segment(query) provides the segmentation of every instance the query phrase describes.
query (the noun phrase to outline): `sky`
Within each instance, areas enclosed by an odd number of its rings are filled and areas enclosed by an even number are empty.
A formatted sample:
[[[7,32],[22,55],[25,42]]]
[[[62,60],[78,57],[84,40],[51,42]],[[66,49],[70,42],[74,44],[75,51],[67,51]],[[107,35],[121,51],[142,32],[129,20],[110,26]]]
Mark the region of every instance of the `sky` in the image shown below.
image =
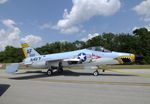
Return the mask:
[[[3,51],[7,45],[11,45],[17,47],[21,46],[18,44],[25,42],[29,44],[34,47],[38,47],[43,45],[47,43],[58,41],[68,41],[72,42],[76,40],[80,40],[84,41],[100,34],[109,32],[116,33],[132,33],[133,30],[141,27],[145,27],[150,30],[150,0],[0,0],[0,51]]]

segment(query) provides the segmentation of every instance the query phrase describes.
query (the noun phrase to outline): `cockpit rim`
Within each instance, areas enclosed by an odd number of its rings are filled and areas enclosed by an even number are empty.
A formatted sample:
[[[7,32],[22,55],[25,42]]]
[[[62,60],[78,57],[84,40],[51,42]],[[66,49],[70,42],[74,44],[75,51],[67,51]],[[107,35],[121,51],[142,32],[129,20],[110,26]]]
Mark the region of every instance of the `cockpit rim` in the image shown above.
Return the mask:
[[[101,46],[93,46],[91,47],[86,48],[86,49],[95,51],[104,52],[113,52]]]

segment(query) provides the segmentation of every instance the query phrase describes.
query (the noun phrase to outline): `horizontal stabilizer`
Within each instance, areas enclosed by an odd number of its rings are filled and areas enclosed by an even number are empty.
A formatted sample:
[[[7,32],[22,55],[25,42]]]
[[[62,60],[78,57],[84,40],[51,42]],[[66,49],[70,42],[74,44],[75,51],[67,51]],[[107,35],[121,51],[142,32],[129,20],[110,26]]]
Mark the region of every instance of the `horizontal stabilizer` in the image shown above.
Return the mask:
[[[20,63],[13,63],[6,66],[6,72],[9,73],[14,73],[18,70],[19,64]]]

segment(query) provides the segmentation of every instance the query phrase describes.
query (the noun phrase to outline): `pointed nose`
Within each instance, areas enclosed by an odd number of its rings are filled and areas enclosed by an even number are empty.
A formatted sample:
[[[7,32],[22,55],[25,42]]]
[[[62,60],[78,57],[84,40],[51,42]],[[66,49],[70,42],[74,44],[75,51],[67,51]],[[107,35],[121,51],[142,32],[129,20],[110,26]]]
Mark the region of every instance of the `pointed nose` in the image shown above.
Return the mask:
[[[143,59],[143,56],[139,55],[135,55],[135,61],[139,61]]]
[[[135,60],[135,55],[134,54],[130,54],[131,63],[132,62],[136,61]]]

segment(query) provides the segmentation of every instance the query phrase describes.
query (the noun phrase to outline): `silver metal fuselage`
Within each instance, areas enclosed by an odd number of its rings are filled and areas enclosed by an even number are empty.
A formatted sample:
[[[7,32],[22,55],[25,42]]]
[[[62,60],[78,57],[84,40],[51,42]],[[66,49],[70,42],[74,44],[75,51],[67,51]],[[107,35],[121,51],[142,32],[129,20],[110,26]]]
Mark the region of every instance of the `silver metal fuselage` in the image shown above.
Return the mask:
[[[23,63],[26,65],[36,68],[48,68],[48,66],[58,66],[58,63],[61,61],[64,67],[65,66],[84,66],[82,65],[86,66],[95,65],[95,66],[99,65],[108,64],[119,64],[117,60],[113,60],[116,58],[123,56],[129,56],[133,55],[129,53],[115,52],[106,52],[96,51],[85,49],[81,49],[83,50],[79,50],[67,52],[59,53],[44,55],[35,56],[35,57],[26,58]],[[69,61],[63,61],[66,59],[75,59],[75,58],[77,59],[79,54],[81,53],[85,53],[86,55],[86,61],[85,61],[81,63],[70,64]]]

